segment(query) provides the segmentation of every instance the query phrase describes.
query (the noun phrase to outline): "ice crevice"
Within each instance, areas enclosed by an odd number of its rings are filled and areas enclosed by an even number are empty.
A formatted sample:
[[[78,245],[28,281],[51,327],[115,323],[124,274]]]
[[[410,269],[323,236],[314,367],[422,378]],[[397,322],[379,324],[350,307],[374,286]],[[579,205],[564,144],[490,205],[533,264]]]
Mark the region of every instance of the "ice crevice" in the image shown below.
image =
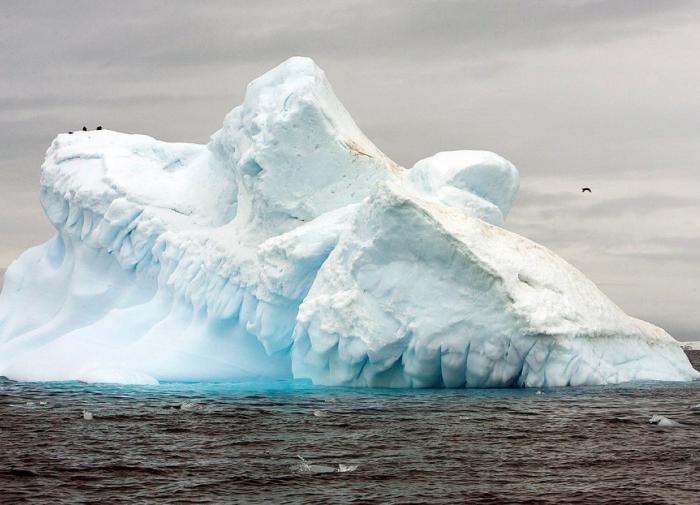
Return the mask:
[[[636,380],[690,380],[698,377],[674,339],[658,327],[626,315],[584,275],[549,250],[504,228],[520,184],[517,170],[508,160],[487,151],[438,152],[407,169],[396,165],[363,134],[335,96],[324,74],[310,59],[294,57],[249,84],[243,103],[232,110],[207,145],[162,142],[149,137],[105,130],[58,135],[48,149],[41,176],[41,205],[57,232],[52,239],[23,253],[7,270],[0,300],[0,374],[16,380],[75,380],[153,384],[166,380],[249,380],[257,378],[304,378],[319,384],[367,387],[533,387],[615,383]]]

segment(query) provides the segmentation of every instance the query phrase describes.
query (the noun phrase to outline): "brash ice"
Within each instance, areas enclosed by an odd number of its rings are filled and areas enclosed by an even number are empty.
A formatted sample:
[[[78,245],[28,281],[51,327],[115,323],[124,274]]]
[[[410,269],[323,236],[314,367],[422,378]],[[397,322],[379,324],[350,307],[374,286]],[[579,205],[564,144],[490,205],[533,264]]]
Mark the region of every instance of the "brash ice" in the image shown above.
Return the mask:
[[[577,270],[545,248],[502,228],[518,189],[519,174],[510,162],[488,151],[441,152],[406,170],[393,162],[367,139],[334,94],[322,71],[309,59],[294,57],[249,84],[243,104],[231,112],[207,145],[161,142],[147,136],[123,134],[105,130],[58,135],[47,152],[41,179],[41,203],[58,232],[53,239],[22,254],[8,269],[0,302],[0,374],[21,381],[74,380],[149,384],[164,380],[227,380],[263,378],[309,378],[318,384],[381,387],[487,387],[607,384],[638,380],[684,381],[699,377],[674,339],[660,328],[626,315]]]

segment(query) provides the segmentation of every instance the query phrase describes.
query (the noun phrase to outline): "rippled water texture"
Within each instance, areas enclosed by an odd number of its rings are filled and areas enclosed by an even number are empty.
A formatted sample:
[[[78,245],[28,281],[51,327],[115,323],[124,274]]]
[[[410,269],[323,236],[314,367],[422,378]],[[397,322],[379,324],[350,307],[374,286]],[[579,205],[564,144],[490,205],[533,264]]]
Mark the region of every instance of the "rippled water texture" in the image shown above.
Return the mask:
[[[203,503],[417,503],[700,503],[700,414],[688,406],[700,404],[700,384],[648,384],[611,387],[534,390],[476,390],[380,391],[321,388],[302,383],[234,384],[167,384],[156,387],[126,387],[73,384],[30,384],[1,381],[0,390],[0,502]],[[653,414],[661,414],[681,424],[673,427],[661,427],[647,423]]]

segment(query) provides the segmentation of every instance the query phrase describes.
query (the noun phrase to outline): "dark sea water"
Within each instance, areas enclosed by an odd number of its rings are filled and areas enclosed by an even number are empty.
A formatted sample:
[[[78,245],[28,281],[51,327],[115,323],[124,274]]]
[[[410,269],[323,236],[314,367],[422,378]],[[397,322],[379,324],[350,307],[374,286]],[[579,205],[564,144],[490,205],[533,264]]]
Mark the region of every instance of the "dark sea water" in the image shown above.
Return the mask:
[[[0,380],[0,503],[534,503],[700,503],[700,415],[688,407],[700,403],[700,382],[677,384],[648,383],[623,386],[532,390],[428,390],[424,391],[354,390],[315,387],[303,382],[280,382],[261,384],[166,384],[155,387],[127,387],[71,383],[33,384]],[[647,422],[653,414],[661,414],[681,424],[673,427],[660,427]],[[83,409],[93,414],[91,421],[83,418]]]

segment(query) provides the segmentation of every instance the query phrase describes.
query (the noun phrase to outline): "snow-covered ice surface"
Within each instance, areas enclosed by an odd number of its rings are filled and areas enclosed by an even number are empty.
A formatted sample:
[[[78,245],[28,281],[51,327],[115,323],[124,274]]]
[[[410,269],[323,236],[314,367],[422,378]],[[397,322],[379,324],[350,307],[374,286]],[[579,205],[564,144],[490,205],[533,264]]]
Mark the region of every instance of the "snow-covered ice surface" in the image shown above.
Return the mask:
[[[510,162],[492,153],[477,151],[441,152],[406,170],[390,160],[363,135],[334,94],[322,71],[308,58],[292,58],[249,84],[244,103],[229,114],[208,145],[160,142],[144,135],[129,135],[105,130],[58,135],[49,148],[42,170],[41,203],[58,232],[49,242],[27,251],[8,268],[0,301],[0,374],[16,380],[59,380],[151,384],[163,380],[227,380],[261,378],[306,378],[327,385],[410,387],[486,387],[606,384],[637,380],[683,381],[698,378],[677,342],[660,328],[626,315],[577,270],[550,251],[501,227],[518,191],[518,172]]]

